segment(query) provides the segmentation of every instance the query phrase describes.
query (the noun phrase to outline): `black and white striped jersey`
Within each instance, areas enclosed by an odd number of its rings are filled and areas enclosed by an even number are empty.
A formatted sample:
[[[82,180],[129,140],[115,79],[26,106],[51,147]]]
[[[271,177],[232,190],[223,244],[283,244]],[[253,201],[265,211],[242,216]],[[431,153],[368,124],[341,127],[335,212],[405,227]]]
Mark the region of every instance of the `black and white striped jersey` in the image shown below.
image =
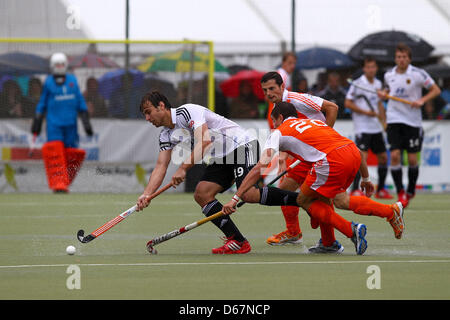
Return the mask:
[[[194,104],[186,104],[176,108],[171,108],[172,121],[175,126],[172,128],[164,127],[161,132],[159,137],[160,151],[173,149],[178,144],[183,148],[192,150],[196,142],[193,139],[195,129],[207,124],[209,134],[213,143],[212,148],[209,149],[208,157],[222,158],[240,146],[242,146],[251,141],[257,138],[250,134],[236,123],[224,117],[217,114],[202,106]]]

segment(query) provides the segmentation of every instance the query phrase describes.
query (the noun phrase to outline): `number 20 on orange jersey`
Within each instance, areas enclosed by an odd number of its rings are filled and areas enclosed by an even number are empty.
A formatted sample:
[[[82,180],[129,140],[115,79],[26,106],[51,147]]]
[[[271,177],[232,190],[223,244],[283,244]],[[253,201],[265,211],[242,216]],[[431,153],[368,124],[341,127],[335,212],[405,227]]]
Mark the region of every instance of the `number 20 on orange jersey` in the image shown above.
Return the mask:
[[[317,126],[328,126],[323,121],[314,119],[306,120],[299,120],[301,119],[293,121],[293,123],[289,126],[291,127],[295,127],[295,128],[299,133],[303,133],[306,130],[312,127],[311,123]]]

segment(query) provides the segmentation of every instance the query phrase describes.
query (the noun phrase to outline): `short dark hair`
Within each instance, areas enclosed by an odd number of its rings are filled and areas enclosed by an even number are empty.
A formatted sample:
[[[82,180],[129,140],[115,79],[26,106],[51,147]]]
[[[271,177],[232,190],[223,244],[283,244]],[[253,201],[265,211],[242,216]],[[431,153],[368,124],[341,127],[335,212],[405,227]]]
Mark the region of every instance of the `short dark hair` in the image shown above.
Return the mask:
[[[141,100],[140,107],[140,111],[143,112],[144,110],[144,105],[148,102],[150,102],[153,106],[157,107],[161,101],[162,102],[164,103],[166,109],[170,109],[173,107],[172,106],[165,95],[164,95],[158,91],[154,90],[154,91],[149,92],[144,95]]]
[[[374,57],[370,56],[366,56],[365,58],[364,56],[363,65],[364,66],[368,63],[374,62],[377,63],[376,59]]]
[[[278,72],[272,71],[271,72],[267,72],[267,73],[263,75],[260,82],[263,83],[267,82],[270,80],[275,80],[276,84],[280,86],[283,84],[283,80],[281,76]]]
[[[410,47],[404,43],[403,42],[399,42],[396,47],[395,52],[399,51],[402,52],[407,53],[408,56],[411,60],[412,56],[412,51]]]
[[[294,105],[288,102],[281,102],[275,104],[272,110],[271,115],[273,118],[278,118],[280,114],[284,117],[282,118],[285,119],[289,117],[293,117],[297,118],[298,116],[297,111]]]

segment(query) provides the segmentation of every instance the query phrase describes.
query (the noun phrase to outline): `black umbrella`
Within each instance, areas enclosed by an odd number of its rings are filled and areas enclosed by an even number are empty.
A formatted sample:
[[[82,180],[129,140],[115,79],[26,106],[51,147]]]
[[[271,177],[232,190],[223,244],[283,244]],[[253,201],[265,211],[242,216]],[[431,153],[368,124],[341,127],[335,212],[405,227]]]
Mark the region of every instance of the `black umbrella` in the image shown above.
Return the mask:
[[[441,78],[443,79],[450,78],[450,66],[442,64],[431,64],[433,65],[429,65],[422,67],[434,78]]]
[[[363,60],[365,56],[370,56],[381,62],[394,62],[395,49],[399,42],[403,42],[411,48],[412,52],[412,62],[419,62],[427,60],[434,49],[434,47],[418,36],[410,33],[399,31],[382,31],[384,32],[379,32],[368,35],[357,42],[350,50],[348,54],[351,57],[356,60]]]
[[[19,75],[35,74],[40,73],[49,73],[49,60],[34,54],[21,52],[10,52],[0,55],[0,73]]]

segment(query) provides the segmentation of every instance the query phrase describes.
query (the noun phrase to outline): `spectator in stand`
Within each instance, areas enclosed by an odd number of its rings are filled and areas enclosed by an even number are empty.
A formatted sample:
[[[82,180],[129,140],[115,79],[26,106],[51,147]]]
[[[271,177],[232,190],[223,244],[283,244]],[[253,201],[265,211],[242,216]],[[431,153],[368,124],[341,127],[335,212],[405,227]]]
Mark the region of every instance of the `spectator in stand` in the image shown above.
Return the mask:
[[[310,92],[309,88],[308,87],[308,83],[306,78],[302,76],[301,76],[298,81],[296,88],[296,90],[292,90],[300,93],[304,93],[309,94]]]
[[[339,74],[335,72],[331,72],[327,78],[327,84],[323,90],[318,93],[318,96],[324,99],[332,102],[339,106],[338,119],[350,119],[352,114],[348,111],[346,111],[345,105],[345,101],[346,93],[345,89],[341,87],[340,82],[340,78]]]
[[[3,87],[0,96],[0,118],[13,118],[22,117],[23,113],[23,97],[19,85],[14,80],[10,79],[3,83]]]
[[[26,97],[24,97],[23,112],[23,117],[30,118],[34,117],[36,107],[40,99],[41,94],[42,90],[42,81],[38,78],[31,78],[28,83],[28,92]]]
[[[450,78],[445,78],[444,81],[443,88],[440,97],[443,105],[440,109],[438,114],[437,117],[438,120],[446,119],[450,119]]]
[[[123,75],[121,79],[122,83],[122,87],[113,94],[110,101],[109,112],[112,117],[119,118],[142,118],[142,114],[139,113],[138,108],[134,107],[140,104],[140,98],[142,94],[142,87],[133,87],[134,78],[133,74],[129,73]]]
[[[319,92],[323,90],[325,87],[327,83],[327,74],[324,72],[322,72],[317,75],[316,83],[313,84],[310,89],[312,95],[318,96]]]
[[[239,88],[240,90],[239,96],[233,99],[230,104],[230,111],[229,118],[259,118],[259,112],[258,105],[259,103],[258,98],[254,95],[251,84],[247,81],[242,81]]]
[[[93,77],[89,77],[86,82],[86,90],[83,94],[87,105],[90,117],[104,118],[108,117],[108,111],[105,100],[100,94],[98,90],[98,81]]]
[[[423,120],[433,120],[437,118],[437,109],[435,106],[435,101],[427,101],[429,102],[425,103],[423,108],[422,109],[422,116]],[[435,99],[439,99],[439,96],[438,98]]]
[[[226,97],[223,94],[216,80],[215,85],[215,110],[214,112],[218,114],[227,118],[229,117],[229,110],[228,101]]]

